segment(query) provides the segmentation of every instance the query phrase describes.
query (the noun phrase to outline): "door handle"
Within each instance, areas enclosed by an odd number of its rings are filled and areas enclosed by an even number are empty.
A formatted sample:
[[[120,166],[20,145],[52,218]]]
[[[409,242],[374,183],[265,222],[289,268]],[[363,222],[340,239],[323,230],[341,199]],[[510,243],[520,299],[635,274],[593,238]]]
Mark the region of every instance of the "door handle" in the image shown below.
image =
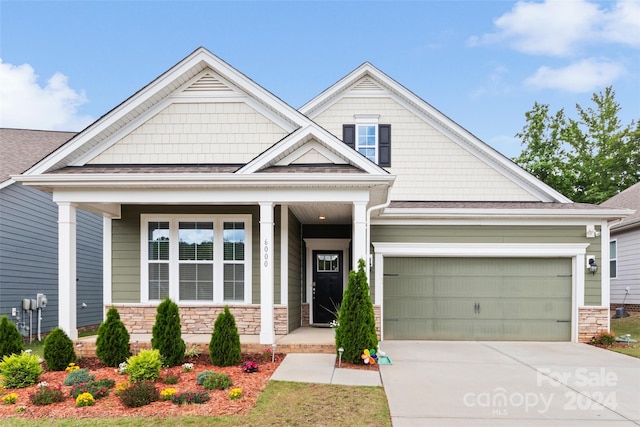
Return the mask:
[[[481,308],[480,303],[477,303],[477,308],[478,306],[477,310],[477,314],[480,314],[481,310]]]
[[[478,302],[474,303],[474,313],[477,314],[478,312],[478,303],[476,303]]]

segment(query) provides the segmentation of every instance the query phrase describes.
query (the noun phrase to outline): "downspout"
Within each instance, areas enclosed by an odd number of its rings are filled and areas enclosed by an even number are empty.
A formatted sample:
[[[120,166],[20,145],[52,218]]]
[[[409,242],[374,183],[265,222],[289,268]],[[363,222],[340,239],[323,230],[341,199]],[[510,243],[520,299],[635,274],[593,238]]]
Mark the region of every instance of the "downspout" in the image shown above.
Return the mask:
[[[367,267],[366,269],[368,281],[370,282],[370,270],[372,262],[370,251],[370,229],[371,215],[372,211],[385,208],[389,206],[391,201],[391,195],[389,190],[387,194],[387,199],[385,203],[373,206],[367,209],[365,226],[366,232],[366,241],[367,261],[366,259]]]

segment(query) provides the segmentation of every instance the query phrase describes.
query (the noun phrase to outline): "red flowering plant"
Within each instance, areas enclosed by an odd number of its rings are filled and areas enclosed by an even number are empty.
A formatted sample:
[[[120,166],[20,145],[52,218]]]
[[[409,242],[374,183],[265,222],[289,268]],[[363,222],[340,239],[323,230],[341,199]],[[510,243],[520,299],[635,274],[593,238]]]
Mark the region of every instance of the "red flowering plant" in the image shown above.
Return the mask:
[[[245,373],[252,373],[258,371],[259,365],[252,361],[248,361],[243,364],[242,368]]]

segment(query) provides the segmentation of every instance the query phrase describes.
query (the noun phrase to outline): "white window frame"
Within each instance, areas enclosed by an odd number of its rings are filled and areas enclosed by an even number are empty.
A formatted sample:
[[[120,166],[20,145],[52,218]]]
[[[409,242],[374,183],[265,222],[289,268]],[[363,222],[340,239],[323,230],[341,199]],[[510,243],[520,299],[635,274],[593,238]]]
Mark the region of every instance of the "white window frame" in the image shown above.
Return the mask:
[[[169,222],[170,238],[169,267],[169,298],[179,304],[198,305],[237,304],[252,304],[252,218],[250,214],[243,215],[207,214],[188,214],[184,215],[164,214],[141,214],[140,219],[140,303],[158,303],[162,301],[149,299],[148,268],[148,222]],[[213,222],[214,236],[214,248],[213,301],[179,300],[179,271],[178,236],[179,222]],[[243,222],[245,227],[244,294],[244,300],[224,300],[224,258],[223,231],[225,222]],[[237,264],[243,262],[233,261]]]
[[[609,242],[609,278],[612,279],[616,279],[617,277],[617,269],[618,271],[617,265],[618,255],[617,257],[618,250],[617,239],[611,239]],[[616,254],[615,258],[611,258],[611,244],[613,243],[615,244],[615,248]],[[616,268],[615,269],[615,273],[616,274],[612,275],[613,270],[611,268],[611,261],[615,261]]]
[[[379,115],[373,114],[364,114],[360,115],[354,115],[355,121],[355,139],[354,143],[356,152],[360,152],[360,148],[372,148],[368,145],[359,145],[359,129],[363,127],[374,127],[375,133],[375,141],[374,145],[375,155],[375,159],[371,161],[378,165],[379,157],[379,131],[378,127],[379,121]]]

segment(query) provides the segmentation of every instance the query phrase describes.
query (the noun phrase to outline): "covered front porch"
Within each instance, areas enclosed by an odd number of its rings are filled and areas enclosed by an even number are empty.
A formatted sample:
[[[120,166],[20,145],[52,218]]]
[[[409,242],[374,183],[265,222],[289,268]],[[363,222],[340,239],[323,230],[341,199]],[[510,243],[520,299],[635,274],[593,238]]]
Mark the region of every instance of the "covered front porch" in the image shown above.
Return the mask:
[[[335,354],[335,340],[332,328],[312,327],[300,327],[285,335],[275,335],[275,353],[314,353]],[[273,345],[261,344],[259,335],[240,335],[241,348],[243,353],[263,353],[267,351],[273,351]],[[76,355],[84,357],[91,357],[95,356],[97,334],[75,339]],[[208,354],[211,334],[183,334],[182,338],[185,342],[188,350],[191,346],[196,346],[201,354]],[[133,355],[141,349],[151,349],[151,334],[138,334],[130,334],[130,348]]]

